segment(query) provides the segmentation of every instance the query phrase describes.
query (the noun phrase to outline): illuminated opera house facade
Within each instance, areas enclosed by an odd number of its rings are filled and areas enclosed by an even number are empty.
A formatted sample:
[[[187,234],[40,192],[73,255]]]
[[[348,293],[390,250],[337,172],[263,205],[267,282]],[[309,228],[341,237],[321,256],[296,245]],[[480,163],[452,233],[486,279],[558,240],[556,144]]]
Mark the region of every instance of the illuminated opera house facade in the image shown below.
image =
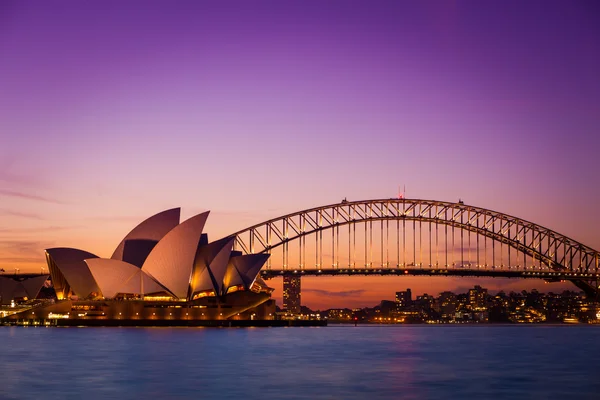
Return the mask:
[[[52,248],[45,251],[51,279],[56,295],[56,300],[10,316],[10,318],[89,320],[169,321],[173,322],[238,319],[269,319],[269,314],[274,313],[274,301],[270,299],[272,290],[257,274],[268,258],[267,254],[244,255],[233,250],[235,237],[227,237],[211,243],[203,231],[209,212],[202,213],[180,223],[180,208],[174,208],[152,216],[133,229],[119,244],[110,258],[100,258],[89,252],[72,248]]]

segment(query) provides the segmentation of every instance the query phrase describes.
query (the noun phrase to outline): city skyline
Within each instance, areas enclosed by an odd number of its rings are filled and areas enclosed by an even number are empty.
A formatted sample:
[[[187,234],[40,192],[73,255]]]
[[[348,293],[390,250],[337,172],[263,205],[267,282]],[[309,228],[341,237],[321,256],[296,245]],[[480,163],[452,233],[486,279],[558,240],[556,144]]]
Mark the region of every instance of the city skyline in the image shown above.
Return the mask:
[[[432,3],[266,2],[215,4],[145,2],[61,3],[7,1],[0,5],[0,52],[10,55],[0,60],[0,268],[8,272],[39,272],[45,264],[43,249],[66,244],[107,258],[133,223],[164,209],[182,205],[185,218],[212,209],[206,230],[213,241],[256,223],[296,211],[339,201],[396,197],[399,185],[406,185],[406,197],[464,202],[516,216],[560,232],[595,249],[600,249],[596,150],[600,142],[597,133],[600,97],[597,5],[587,2]],[[480,285],[493,291],[531,289],[556,292],[573,286],[500,279],[319,277],[302,280],[302,303],[316,309],[348,302],[365,306],[407,287],[432,294]],[[281,279],[273,296],[281,304]]]
[[[350,323],[401,324],[430,323],[428,324],[499,323],[505,324],[510,323],[572,323],[597,324],[600,319],[600,311],[595,300],[591,300],[577,292],[567,291],[560,293],[544,293],[536,291],[529,291],[491,294],[487,288],[476,285],[466,292],[456,293],[449,291],[442,292],[438,296],[424,293],[413,298],[410,287],[405,291],[396,292],[395,301],[383,300],[376,306],[350,309],[346,308],[338,308],[323,310],[305,310],[303,316],[316,314],[335,323]]]

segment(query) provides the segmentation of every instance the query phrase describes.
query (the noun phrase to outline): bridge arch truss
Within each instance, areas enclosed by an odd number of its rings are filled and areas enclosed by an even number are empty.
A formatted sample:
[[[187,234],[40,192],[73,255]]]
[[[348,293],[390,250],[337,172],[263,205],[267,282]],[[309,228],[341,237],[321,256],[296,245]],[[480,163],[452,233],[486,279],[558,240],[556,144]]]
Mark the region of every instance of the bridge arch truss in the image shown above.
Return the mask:
[[[473,233],[475,248],[473,258],[468,259],[469,266],[462,261],[458,267],[472,267],[484,269],[511,268],[565,272],[579,276],[583,280],[598,275],[600,264],[599,252],[575,240],[550,229],[514,216],[478,207],[457,203],[416,199],[382,199],[362,201],[343,202],[296,212],[266,221],[235,233],[234,249],[246,254],[269,253],[279,247],[283,247],[282,270],[293,269],[320,269],[326,267],[323,263],[323,231],[331,230],[331,251],[333,255],[332,269],[357,267],[351,260],[350,248],[357,245],[352,242],[353,233],[356,241],[356,225],[364,224],[365,260],[368,250],[372,253],[373,223],[380,222],[381,263],[376,267],[370,259],[365,261],[364,268],[405,268],[410,267],[445,268],[458,266],[448,260],[447,228],[460,231],[460,252],[465,250],[465,234],[468,238],[470,252]],[[412,229],[413,262],[401,261],[400,252],[406,257],[406,237],[396,235],[397,262],[391,264],[384,254],[383,243],[390,224],[405,235],[407,228]],[[300,256],[299,266],[289,265],[289,242],[298,241],[303,245],[308,235],[315,235],[315,264],[309,263]],[[446,259],[433,261],[431,243],[439,241],[438,227],[445,229]],[[340,229],[347,230],[348,252],[347,265],[334,261],[340,258]],[[428,248],[429,254],[421,255],[420,262],[416,264],[416,229],[418,223],[418,241],[423,241],[423,233],[430,244]],[[505,257],[507,264],[497,261],[497,255],[491,255],[491,265],[487,262],[488,256],[479,253],[488,250],[488,239],[491,243],[491,253],[500,245],[500,257]],[[273,264],[267,263],[266,270],[271,269]],[[422,224],[428,225],[428,229],[422,230]],[[485,242],[484,250],[481,250],[481,241]],[[428,263],[423,264],[423,258],[428,259]],[[461,253],[459,260],[466,260]]]

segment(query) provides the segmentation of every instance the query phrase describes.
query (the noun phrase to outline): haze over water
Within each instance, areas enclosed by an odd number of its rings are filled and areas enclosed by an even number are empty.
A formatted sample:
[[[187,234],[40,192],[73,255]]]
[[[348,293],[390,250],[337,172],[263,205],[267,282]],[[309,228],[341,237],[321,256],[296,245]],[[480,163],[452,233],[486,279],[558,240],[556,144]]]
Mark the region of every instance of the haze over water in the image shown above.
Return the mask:
[[[595,399],[600,391],[596,368],[600,355],[599,328],[593,326],[331,326],[323,328],[184,329],[168,328],[36,328],[8,327],[0,329],[0,399],[50,398],[55,399],[89,399],[190,398],[211,399],[234,398],[261,399],[399,399],[487,399]]]

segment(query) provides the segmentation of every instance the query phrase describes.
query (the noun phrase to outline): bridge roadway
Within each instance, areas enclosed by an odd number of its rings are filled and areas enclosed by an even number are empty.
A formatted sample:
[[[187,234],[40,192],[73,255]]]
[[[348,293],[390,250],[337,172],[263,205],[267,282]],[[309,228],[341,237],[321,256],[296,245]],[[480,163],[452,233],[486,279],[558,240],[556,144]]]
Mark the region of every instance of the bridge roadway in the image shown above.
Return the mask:
[[[586,281],[595,282],[600,280],[600,274],[583,272],[526,270],[514,267],[512,268],[480,268],[476,269],[470,268],[413,268],[334,268],[312,269],[263,269],[260,273],[264,279],[269,279],[282,276],[344,276],[359,275],[368,276],[373,275],[390,276],[420,276],[493,277],[544,279],[550,281],[559,281],[563,280],[574,281]]]

